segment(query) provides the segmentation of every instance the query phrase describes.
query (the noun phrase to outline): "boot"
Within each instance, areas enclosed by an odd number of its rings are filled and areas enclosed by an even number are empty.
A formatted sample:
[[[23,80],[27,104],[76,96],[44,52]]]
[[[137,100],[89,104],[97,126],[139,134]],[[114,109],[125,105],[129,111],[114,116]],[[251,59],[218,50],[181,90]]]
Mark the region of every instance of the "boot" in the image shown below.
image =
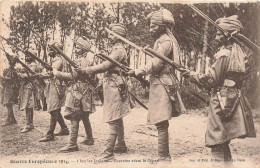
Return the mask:
[[[111,121],[113,122],[109,122],[110,131],[108,140],[107,141],[107,145],[105,151],[95,160],[109,161],[113,159],[114,157],[113,151],[114,149],[115,143],[117,138],[118,130],[118,121]]]
[[[50,122],[50,126],[48,131],[46,135],[39,140],[39,142],[44,142],[53,141],[54,139],[54,131],[56,126],[57,120],[57,113],[58,112],[55,111],[51,112]]]
[[[8,112],[10,115],[10,124],[17,124],[17,122],[14,116],[13,107],[12,105],[11,105],[8,110],[10,112]]]
[[[215,146],[211,148],[211,155],[212,167],[215,168],[224,168],[224,151],[222,145],[215,145]]]
[[[6,105],[7,107],[7,117],[6,121],[0,126],[7,126],[12,124],[16,124],[17,122],[14,116],[12,104],[8,104]]]
[[[25,112],[26,110],[26,126],[24,126],[22,130],[19,132],[23,133],[31,131],[30,122],[31,124],[31,108],[26,108]]]
[[[159,161],[165,163],[171,163],[171,157],[169,151],[169,140],[168,129],[169,125],[168,120],[157,124],[156,125],[158,132],[158,151]]]
[[[45,96],[42,101],[43,107],[43,111],[47,111],[47,107],[46,98]]]
[[[36,99],[36,106],[35,110],[41,110],[42,109],[40,101],[40,99]]]
[[[224,164],[226,168],[232,168],[233,166],[232,157],[229,145],[228,143],[225,143],[224,148],[223,146],[224,150],[224,162],[225,160]]]
[[[127,147],[125,143],[124,136],[124,129],[123,120],[121,119],[119,119],[119,125],[118,130],[117,143],[114,148],[114,153],[127,153]]]
[[[61,128],[61,130],[59,132],[54,134],[56,136],[60,136],[69,135],[69,129],[67,128],[63,128],[65,129]]]
[[[71,129],[70,140],[69,145],[64,147],[59,150],[62,153],[72,152],[80,150],[79,149],[77,143],[78,134],[79,126],[79,121],[75,120],[71,120]]]
[[[34,113],[33,108],[29,108],[31,109],[28,109],[30,113],[30,129],[34,129],[33,120]]]
[[[85,114],[83,114],[82,121],[85,129],[86,137],[81,143],[81,144],[88,145],[94,145],[94,141],[92,133],[92,129],[91,124],[89,118],[89,113]],[[84,113],[86,113],[85,111]]]
[[[57,114],[58,115],[57,120],[60,125],[61,129],[59,132],[54,134],[56,136],[58,136],[69,135],[69,131],[62,116],[60,112],[61,110],[62,109],[58,109]]]

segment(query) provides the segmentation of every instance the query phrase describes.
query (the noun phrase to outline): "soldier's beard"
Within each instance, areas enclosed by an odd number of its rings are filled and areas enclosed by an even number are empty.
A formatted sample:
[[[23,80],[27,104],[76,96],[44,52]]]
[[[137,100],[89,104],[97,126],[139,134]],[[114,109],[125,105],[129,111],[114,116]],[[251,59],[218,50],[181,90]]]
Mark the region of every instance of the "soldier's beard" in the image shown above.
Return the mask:
[[[155,39],[158,39],[161,35],[165,33],[165,29],[162,27],[158,27],[160,28],[156,31],[152,33],[151,32],[151,36]]]

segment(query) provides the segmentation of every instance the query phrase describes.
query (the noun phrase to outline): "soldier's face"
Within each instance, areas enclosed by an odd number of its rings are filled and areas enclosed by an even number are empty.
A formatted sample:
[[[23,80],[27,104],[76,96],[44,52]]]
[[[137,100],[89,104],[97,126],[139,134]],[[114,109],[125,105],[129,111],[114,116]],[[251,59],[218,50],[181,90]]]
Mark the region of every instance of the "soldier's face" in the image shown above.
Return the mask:
[[[215,39],[218,43],[222,45],[227,43],[227,38],[221,31],[217,30]]]
[[[86,50],[82,49],[76,45],[75,50],[75,54],[79,56],[80,55],[82,55],[87,52]]]
[[[119,39],[115,36],[113,35],[115,34],[108,34],[108,38],[112,44],[115,44]]]
[[[151,22],[150,25],[150,27],[149,32],[150,32],[152,37],[156,39],[159,38],[163,31],[163,28],[162,27],[155,24]]]

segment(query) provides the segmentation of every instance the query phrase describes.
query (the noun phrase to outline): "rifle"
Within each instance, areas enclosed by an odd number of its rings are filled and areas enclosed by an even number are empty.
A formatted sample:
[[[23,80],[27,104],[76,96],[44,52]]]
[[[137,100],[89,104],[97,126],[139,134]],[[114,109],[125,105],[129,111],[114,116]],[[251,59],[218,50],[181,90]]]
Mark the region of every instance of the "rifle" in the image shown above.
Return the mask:
[[[194,5],[190,4],[188,4],[194,11],[208,21],[219,30],[224,33],[224,35],[228,37],[238,44],[242,46],[244,45],[242,44],[244,44],[253,51],[257,53],[260,53],[260,47],[258,46],[243,35],[239,33],[235,34],[236,35],[231,35],[230,33],[219,26],[211,19],[205,14],[196,7]]]
[[[82,48],[89,52],[90,52],[95,55],[104,60],[107,60],[119,67],[122,71],[127,72],[131,70],[132,69],[122,64],[106,55],[102,53],[95,53],[94,51],[87,47],[73,40],[74,42]],[[135,79],[139,81],[144,88],[148,87],[149,89],[150,83],[144,79],[140,76],[141,77],[134,76]]]
[[[186,69],[185,67],[180,65],[176,63],[170,59],[161,54],[157,53],[157,52],[150,48],[144,48],[140,47],[135,44],[131,42],[125,38],[112,31],[107,28],[105,28],[108,33],[112,34],[121,40],[125,42],[139,50],[142,51],[147,54],[151,56],[156,57],[170,65],[177,70],[181,72],[182,72],[181,69]],[[204,98],[195,92],[184,86],[180,84],[180,86],[181,86],[191,93],[192,95],[206,103],[208,103],[208,101]]]
[[[125,72],[127,72],[132,69],[120,63],[113,59],[102,53],[99,53],[97,54],[89,48],[73,40],[73,41],[83,49],[85,49],[85,50],[94,54],[103,60],[107,60],[111,62],[117,66],[122,70]],[[128,91],[130,95],[131,95],[134,100],[136,100],[137,103],[147,110],[148,110],[148,106],[147,108],[134,94],[129,91]],[[146,86],[149,87],[149,82],[140,77],[141,78],[135,77],[136,79]]]
[[[21,49],[7,39],[0,35],[0,37],[6,41],[8,45],[9,44],[13,46],[19,51],[20,51],[26,55],[31,57],[36,60],[40,63],[48,70],[52,71],[53,69],[50,65],[43,61],[38,57],[36,56],[32,53],[28,51],[25,51]]]
[[[57,47],[55,45],[51,45],[53,49],[60,53],[62,57],[68,61],[70,65],[71,65],[75,68],[79,68],[77,64],[73,61],[64,53]],[[97,84],[96,82],[87,75],[83,76],[78,76],[81,81],[83,81],[87,80],[92,87],[95,88],[96,88]],[[103,104],[104,99],[103,98],[103,93],[99,90],[98,89],[97,93],[99,97]]]
[[[5,54],[8,60],[12,59],[16,62],[17,62],[23,66],[21,67],[24,67],[27,71],[27,73],[28,77],[32,78],[37,77],[35,72],[31,69],[24,63],[18,58],[18,56],[13,57],[8,53],[1,47],[0,49],[5,52]],[[41,85],[45,85],[45,83],[43,79],[39,79],[39,81]],[[32,75],[33,76],[29,76],[28,72]]]
[[[37,74],[36,73],[30,69],[27,65],[20,60],[17,56],[13,57],[2,48],[0,48],[3,52],[4,51],[6,56],[8,60],[12,59],[16,62],[17,62],[23,66],[27,71],[33,75]]]

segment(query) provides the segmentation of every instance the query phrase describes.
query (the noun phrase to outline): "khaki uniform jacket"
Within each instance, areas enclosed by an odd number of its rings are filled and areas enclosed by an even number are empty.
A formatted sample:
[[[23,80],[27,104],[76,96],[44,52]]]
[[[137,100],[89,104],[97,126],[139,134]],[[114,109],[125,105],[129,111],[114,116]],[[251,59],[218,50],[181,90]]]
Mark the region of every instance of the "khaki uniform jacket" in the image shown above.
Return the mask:
[[[36,99],[42,100],[44,97],[44,91],[45,85],[44,80],[35,79],[36,94]],[[38,66],[36,74],[37,73],[41,73],[43,69],[44,68],[39,65],[36,66]]]
[[[47,103],[47,110],[50,112],[60,108],[64,105],[65,95],[65,87],[60,80],[55,77],[52,78],[47,80],[46,85],[45,92]],[[56,57],[55,56],[51,62],[51,64],[52,68],[57,70],[60,71],[62,70],[63,62],[61,57],[57,56]]]
[[[149,103],[149,107],[147,121],[148,124],[155,124],[166,120],[170,120],[173,117],[177,117],[186,110],[181,99],[179,92],[177,88],[177,79],[173,76],[174,71],[171,67],[159,59],[155,57],[145,66],[144,70],[147,74],[151,74],[150,79]],[[161,54],[173,60],[173,42],[170,37],[166,33],[156,40],[153,48],[156,52]]]
[[[104,61],[104,62],[98,65],[96,65],[86,69],[86,71],[89,71],[94,74],[99,73],[105,72],[105,74],[103,80],[104,103],[103,106],[103,121],[106,122],[113,121],[121,118],[125,116],[130,113],[130,109],[129,96],[127,93],[127,97],[124,101],[121,97],[118,86],[120,85],[125,87],[127,89],[125,77],[115,73],[116,72],[120,72],[120,68],[119,68],[112,63],[108,61]],[[115,60],[123,64],[126,64],[126,51],[124,47],[121,43],[116,43],[113,47],[113,48],[109,56],[110,57]]]
[[[78,73],[72,69],[72,73],[58,72],[55,76],[59,79],[66,81],[75,81],[68,89],[68,91],[66,95],[65,106],[66,107],[65,111],[76,112],[86,112],[91,113],[95,112],[95,107],[93,103],[93,89],[87,82],[83,82],[78,80]],[[88,61],[85,59],[80,59],[76,61],[78,65],[82,68],[89,67],[92,63]]]
[[[233,76],[228,75],[228,67],[230,59],[232,45],[227,47],[222,47],[215,55],[216,60],[209,70],[209,74],[191,74],[191,81],[199,85],[208,89],[212,89],[211,93],[210,102],[208,113],[208,121],[206,133],[205,138],[205,142],[206,146],[210,147],[215,145],[224,143],[229,141],[232,139],[242,137],[255,137],[255,131],[249,104],[243,94],[240,97],[239,102],[230,120],[223,120],[222,117],[224,113],[219,101],[223,101],[225,107],[229,107],[227,112],[229,112],[238,96],[237,92],[240,90],[235,86],[233,86],[237,80],[237,76],[231,75]],[[221,100],[218,95],[218,94],[220,94]]]
[[[34,108],[36,105],[35,101],[36,95],[36,89],[35,80],[30,80],[31,79],[27,80],[22,80],[21,85],[19,91],[19,97],[18,102],[19,100],[19,106],[20,110],[23,110],[27,108]],[[38,65],[34,62],[33,62],[28,65],[28,66],[32,71],[36,72],[40,71],[38,69]],[[27,73],[25,72],[21,73],[19,75],[21,78],[28,77]]]
[[[17,95],[18,91],[14,89],[18,89],[14,86],[16,86],[18,78],[15,79],[15,76],[18,77],[16,71],[9,68],[5,69],[4,69],[3,73],[4,77],[7,77],[12,79],[7,81],[2,81],[2,86],[3,86],[1,94],[2,98],[1,97],[1,102],[3,105],[10,104],[14,104],[16,102],[18,94]]]

